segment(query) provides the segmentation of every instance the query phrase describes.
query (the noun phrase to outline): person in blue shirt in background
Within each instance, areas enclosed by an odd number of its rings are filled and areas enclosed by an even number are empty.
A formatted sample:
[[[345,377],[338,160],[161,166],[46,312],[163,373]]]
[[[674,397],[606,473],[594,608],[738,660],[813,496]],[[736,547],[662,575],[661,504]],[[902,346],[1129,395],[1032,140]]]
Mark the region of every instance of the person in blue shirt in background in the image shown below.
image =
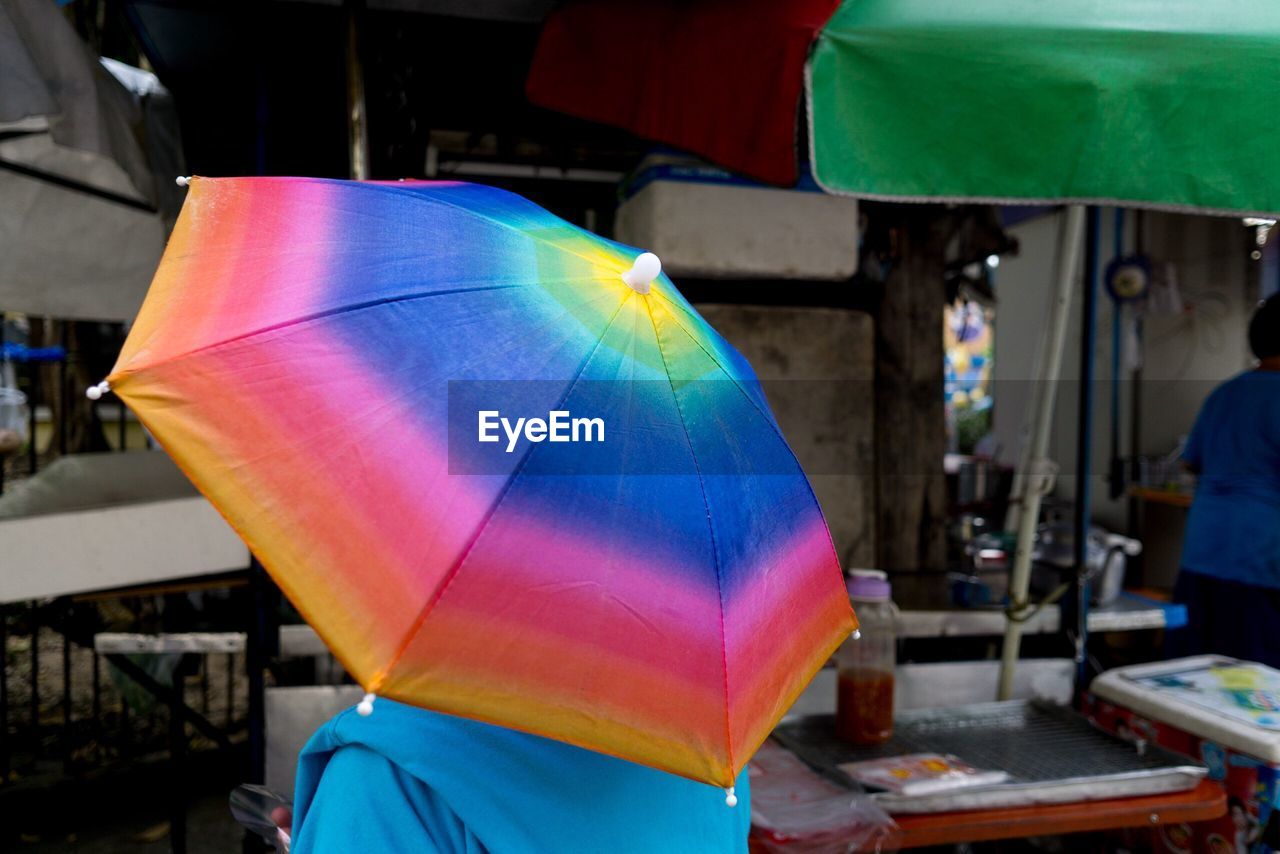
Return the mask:
[[[1259,365],[1219,386],[1204,403],[1183,451],[1183,462],[1198,475],[1196,492],[1187,522],[1181,567],[1173,598],[1188,608],[1188,627],[1168,634],[1169,657],[1215,653],[1280,667],[1280,294],[1261,303],[1249,325],[1249,343]]]
[[[292,824],[290,854],[465,852],[469,854],[569,854],[573,852],[673,852],[746,854],[750,817],[749,774],[744,770],[736,781],[737,806],[728,808],[723,789],[559,742],[488,724],[416,708],[380,697],[371,716],[359,716],[354,708],[340,713],[315,734],[300,754],[292,815],[283,810],[272,818],[284,828]]]

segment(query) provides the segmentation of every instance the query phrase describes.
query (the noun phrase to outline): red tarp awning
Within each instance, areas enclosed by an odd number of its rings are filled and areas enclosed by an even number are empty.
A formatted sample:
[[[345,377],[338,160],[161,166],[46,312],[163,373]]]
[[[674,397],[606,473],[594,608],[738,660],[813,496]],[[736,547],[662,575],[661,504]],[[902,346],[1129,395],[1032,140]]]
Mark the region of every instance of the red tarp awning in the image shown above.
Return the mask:
[[[770,183],[790,186],[797,181],[796,127],[806,59],[815,36],[839,4],[835,0],[575,0],[554,11],[546,20],[527,83],[528,98],[536,104],[591,120],[618,126],[644,137],[694,153],[724,167]]]

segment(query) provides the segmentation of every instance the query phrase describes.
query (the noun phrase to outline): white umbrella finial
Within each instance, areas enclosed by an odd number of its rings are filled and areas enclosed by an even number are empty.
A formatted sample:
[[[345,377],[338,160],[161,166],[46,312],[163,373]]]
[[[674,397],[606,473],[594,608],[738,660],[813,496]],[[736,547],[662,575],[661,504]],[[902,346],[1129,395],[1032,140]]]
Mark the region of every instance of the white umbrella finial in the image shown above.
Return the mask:
[[[621,276],[623,281],[637,293],[648,294],[652,281],[660,275],[662,268],[661,262],[656,254],[649,252],[644,252],[636,258],[631,268]]]

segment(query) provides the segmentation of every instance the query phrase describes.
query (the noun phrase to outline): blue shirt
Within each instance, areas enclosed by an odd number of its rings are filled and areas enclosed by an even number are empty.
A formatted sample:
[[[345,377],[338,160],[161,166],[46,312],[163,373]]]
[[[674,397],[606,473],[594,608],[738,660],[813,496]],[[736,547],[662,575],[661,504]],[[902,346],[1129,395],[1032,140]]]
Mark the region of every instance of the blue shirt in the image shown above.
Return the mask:
[[[294,799],[293,854],[368,852],[492,852],[498,854],[533,852],[727,852],[746,854],[751,804],[745,770],[737,781],[738,806],[729,808],[722,789],[544,738],[378,699],[370,716],[363,718],[350,709],[339,714],[314,735],[300,755]]]
[[[1182,560],[1184,569],[1223,579],[1271,588],[1280,588],[1280,371],[1251,371],[1235,377],[1214,390],[1201,409],[1183,453],[1183,459],[1199,473],[1195,496],[1187,521]]]

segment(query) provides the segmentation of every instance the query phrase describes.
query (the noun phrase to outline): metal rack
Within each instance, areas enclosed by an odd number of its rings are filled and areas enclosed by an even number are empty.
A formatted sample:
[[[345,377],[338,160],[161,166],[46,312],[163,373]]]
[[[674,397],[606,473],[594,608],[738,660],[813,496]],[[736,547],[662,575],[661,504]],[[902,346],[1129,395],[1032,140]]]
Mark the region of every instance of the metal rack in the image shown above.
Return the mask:
[[[1167,793],[1194,788],[1206,774],[1206,769],[1186,758],[1151,745],[1126,742],[1090,724],[1087,719],[1064,708],[1032,701],[1010,701],[949,708],[908,711],[898,716],[892,741],[876,747],[857,747],[836,739],[831,716],[808,716],[782,725],[773,736],[825,776],[850,787],[855,784],[838,768],[842,763],[914,753],[952,754],[977,768],[1008,771],[1012,779],[1002,784],[913,797],[880,792],[874,797],[890,813],[923,813],[1061,803]]]

